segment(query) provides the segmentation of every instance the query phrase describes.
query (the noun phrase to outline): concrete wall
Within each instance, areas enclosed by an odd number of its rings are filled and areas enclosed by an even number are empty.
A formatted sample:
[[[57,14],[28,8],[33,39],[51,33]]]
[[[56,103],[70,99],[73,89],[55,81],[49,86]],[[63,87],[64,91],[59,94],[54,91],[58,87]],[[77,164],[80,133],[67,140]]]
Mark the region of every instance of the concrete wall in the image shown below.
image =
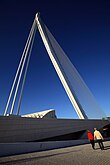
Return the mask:
[[[0,116],[0,143],[19,142],[33,141],[43,139],[67,134],[80,131],[82,130],[93,129],[95,126],[97,129],[101,128],[109,123],[107,120],[90,120],[72,119],[39,119],[29,118],[25,118],[18,116]]]

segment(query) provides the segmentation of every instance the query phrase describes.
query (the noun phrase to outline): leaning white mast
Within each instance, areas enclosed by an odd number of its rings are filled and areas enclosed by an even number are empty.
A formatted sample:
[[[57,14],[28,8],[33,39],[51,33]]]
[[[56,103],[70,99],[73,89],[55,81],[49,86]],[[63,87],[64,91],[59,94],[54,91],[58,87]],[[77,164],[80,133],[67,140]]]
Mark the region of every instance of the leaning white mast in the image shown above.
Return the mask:
[[[40,14],[38,12],[36,15],[36,20],[38,28],[40,34],[42,39],[47,51],[50,58],[57,73],[64,87],[64,88],[66,91],[70,100],[76,111],[80,119],[84,119],[86,118],[87,120],[87,117],[85,113],[84,114],[83,109],[81,112],[80,106],[76,100],[76,99],[73,94],[70,87],[69,86],[64,76],[64,75],[61,70],[58,64],[54,54],[54,50],[51,44],[45,29],[45,25],[43,23],[40,18]]]

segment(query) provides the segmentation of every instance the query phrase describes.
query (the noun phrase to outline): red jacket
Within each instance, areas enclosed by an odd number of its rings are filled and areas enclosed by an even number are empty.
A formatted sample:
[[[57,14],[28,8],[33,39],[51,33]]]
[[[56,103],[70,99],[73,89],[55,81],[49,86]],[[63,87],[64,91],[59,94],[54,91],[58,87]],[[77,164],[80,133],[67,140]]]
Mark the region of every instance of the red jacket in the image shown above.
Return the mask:
[[[88,132],[88,139],[90,140],[94,140],[94,138],[91,132]]]

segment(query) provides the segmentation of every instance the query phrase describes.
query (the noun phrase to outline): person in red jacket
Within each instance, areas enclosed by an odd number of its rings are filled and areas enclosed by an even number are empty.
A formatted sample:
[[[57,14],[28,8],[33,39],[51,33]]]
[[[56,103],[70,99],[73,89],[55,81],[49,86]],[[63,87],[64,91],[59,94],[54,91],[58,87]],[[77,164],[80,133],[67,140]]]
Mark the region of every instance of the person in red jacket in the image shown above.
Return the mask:
[[[91,133],[88,129],[87,133],[88,131],[88,140],[89,140],[91,144],[93,149],[95,149],[94,137],[92,133],[92,131]]]

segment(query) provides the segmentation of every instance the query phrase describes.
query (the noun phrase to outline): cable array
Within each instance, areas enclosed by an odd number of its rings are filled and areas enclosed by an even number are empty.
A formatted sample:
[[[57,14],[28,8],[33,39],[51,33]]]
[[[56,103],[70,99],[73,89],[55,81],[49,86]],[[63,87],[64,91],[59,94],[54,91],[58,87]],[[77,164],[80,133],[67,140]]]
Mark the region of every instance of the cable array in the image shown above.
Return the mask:
[[[18,92],[20,86],[21,78],[23,77],[23,80],[20,94],[19,98],[17,112],[15,113],[19,114],[21,101],[22,97],[23,90],[26,77],[26,75],[29,63],[31,53],[32,49],[32,47],[34,40],[36,29],[36,22],[34,19],[34,21],[29,34],[25,47],[21,57],[20,62],[17,69],[14,80],[12,86],[8,99],[5,110],[4,115],[5,116],[6,116],[8,112],[8,110],[10,115],[14,114],[13,113],[16,100]],[[9,110],[9,105],[11,105],[11,109]],[[23,76],[23,71],[24,71],[24,75]]]

